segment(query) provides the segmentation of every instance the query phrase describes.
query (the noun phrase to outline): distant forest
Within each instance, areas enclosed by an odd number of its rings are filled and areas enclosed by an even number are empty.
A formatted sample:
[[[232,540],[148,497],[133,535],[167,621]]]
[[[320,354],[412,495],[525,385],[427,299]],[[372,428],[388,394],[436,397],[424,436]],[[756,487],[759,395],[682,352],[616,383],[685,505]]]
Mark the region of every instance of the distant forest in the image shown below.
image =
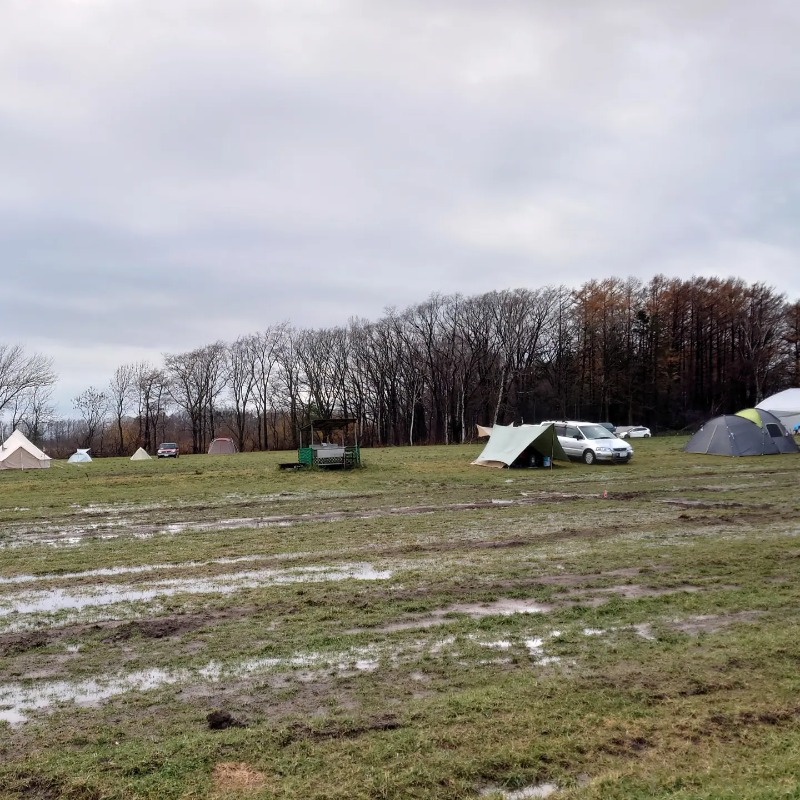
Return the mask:
[[[752,406],[765,396],[800,383],[800,301],[791,302],[774,287],[733,278],[672,279],[659,275],[646,283],[633,278],[593,280],[574,290],[564,286],[496,291],[474,296],[437,295],[403,310],[391,308],[378,320],[353,319],[341,327],[303,330],[283,321],[229,343],[214,342],[189,352],[165,355],[162,364],[121,364],[106,387],[89,387],[74,400],[75,419],[55,420],[48,405],[48,382],[22,389],[0,409],[9,420],[54,452],[85,445],[96,454],[130,454],[140,445],[152,453],[160,440],[176,440],[186,452],[204,452],[213,436],[232,436],[243,450],[295,448],[301,428],[312,418],[342,415],[357,418],[360,443],[370,446],[465,442],[475,438],[475,424],[538,422],[545,419],[609,420],[617,424],[646,424],[657,432],[690,430],[710,416]]]

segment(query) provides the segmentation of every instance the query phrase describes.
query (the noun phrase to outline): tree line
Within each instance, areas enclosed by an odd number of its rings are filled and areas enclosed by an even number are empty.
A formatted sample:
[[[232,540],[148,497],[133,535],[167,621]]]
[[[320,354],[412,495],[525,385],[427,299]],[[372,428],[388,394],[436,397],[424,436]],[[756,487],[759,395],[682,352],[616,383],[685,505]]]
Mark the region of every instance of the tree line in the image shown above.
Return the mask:
[[[90,446],[95,454],[126,454],[141,446],[152,453],[159,441],[178,441],[186,452],[204,452],[214,436],[233,436],[241,451],[295,448],[309,419],[342,415],[357,419],[359,441],[368,446],[463,442],[474,438],[475,424],[538,422],[545,419],[605,419],[620,424],[645,424],[658,431],[692,429],[708,417],[754,405],[766,395],[800,383],[800,305],[768,285],[731,278],[676,279],[658,275],[646,283],[634,278],[592,280],[573,290],[564,286],[496,291],[473,296],[434,294],[423,302],[401,310],[390,308],[376,321],[353,318],[344,326],[307,330],[283,321],[229,342],[216,341],[188,352],[165,354],[162,363],[120,364],[106,387],[89,387],[74,399],[74,418],[56,419],[48,402],[56,379],[47,357],[26,354],[21,346],[0,345],[0,415],[55,452]]]

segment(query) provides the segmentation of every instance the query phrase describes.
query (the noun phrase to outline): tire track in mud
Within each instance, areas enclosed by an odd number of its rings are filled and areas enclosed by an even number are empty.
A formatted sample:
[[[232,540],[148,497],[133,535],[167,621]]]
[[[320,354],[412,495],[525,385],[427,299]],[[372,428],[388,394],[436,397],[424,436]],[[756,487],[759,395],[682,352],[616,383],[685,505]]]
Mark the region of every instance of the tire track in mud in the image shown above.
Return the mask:
[[[287,527],[294,525],[410,516],[449,512],[486,510],[533,506],[556,502],[594,500],[603,496],[597,493],[542,492],[529,496],[450,503],[340,511],[230,518],[207,521],[181,521],[157,524],[135,524],[117,520],[108,524],[93,522],[86,525],[72,524],[63,529],[57,526],[30,526],[21,530],[7,529],[7,540],[2,546],[13,546],[17,544],[79,544],[81,539],[89,537],[116,538],[124,535],[145,538],[160,534],[176,534],[187,532],[223,531],[247,528]],[[618,492],[603,500],[627,501],[642,497],[642,492]]]

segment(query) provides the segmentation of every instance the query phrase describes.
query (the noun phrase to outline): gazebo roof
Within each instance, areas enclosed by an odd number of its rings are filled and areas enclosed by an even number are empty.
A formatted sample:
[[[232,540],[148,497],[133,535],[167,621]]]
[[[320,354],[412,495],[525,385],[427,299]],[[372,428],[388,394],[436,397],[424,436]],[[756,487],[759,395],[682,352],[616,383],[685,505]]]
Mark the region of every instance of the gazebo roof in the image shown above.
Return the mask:
[[[322,418],[313,420],[307,425],[302,428],[303,431],[316,430],[328,432],[332,430],[337,430],[357,423],[357,418],[350,418],[342,417],[340,418]]]

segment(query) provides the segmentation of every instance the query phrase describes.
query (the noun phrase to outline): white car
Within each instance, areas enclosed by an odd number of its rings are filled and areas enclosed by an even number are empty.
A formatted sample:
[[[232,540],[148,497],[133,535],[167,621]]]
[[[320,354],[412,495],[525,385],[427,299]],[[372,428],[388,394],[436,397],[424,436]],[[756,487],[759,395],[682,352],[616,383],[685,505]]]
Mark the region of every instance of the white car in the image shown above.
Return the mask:
[[[559,441],[567,455],[573,459],[579,459],[588,464],[593,464],[599,461],[622,463],[628,463],[633,456],[633,448],[627,443],[618,438],[603,426],[597,423],[574,421],[553,421]],[[541,424],[551,424],[551,422],[544,422]]]
[[[632,426],[634,427],[629,427],[622,430],[618,434],[620,438],[651,438],[651,433],[650,429],[644,426]]]

